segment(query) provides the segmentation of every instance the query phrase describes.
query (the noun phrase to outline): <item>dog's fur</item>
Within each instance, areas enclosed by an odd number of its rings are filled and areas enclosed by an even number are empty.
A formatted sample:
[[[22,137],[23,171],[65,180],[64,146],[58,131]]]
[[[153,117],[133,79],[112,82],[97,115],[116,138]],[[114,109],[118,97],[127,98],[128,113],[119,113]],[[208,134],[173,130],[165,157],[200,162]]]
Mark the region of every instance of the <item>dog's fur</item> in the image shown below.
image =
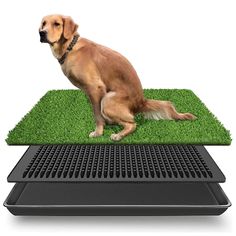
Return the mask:
[[[61,66],[63,72],[74,85],[84,91],[88,96],[92,105],[96,122],[96,129],[88,135],[91,137],[95,137],[103,135],[103,131],[105,123],[117,123],[123,126],[123,130],[116,134],[111,134],[111,139],[117,141],[121,139],[125,136],[133,132],[136,128],[136,124],[133,117],[137,113],[144,113],[144,116],[149,119],[188,120],[192,120],[196,117],[189,113],[178,113],[170,101],[161,101],[144,98],[142,86],[137,74],[133,67],[127,59],[117,52],[84,38],[80,37],[77,42],[72,51],[70,51],[65,61]],[[69,17],[59,15],[51,15],[43,18],[39,31],[46,31],[46,36],[42,41],[50,44],[53,55],[58,59],[64,54],[68,46],[77,32],[78,25]]]

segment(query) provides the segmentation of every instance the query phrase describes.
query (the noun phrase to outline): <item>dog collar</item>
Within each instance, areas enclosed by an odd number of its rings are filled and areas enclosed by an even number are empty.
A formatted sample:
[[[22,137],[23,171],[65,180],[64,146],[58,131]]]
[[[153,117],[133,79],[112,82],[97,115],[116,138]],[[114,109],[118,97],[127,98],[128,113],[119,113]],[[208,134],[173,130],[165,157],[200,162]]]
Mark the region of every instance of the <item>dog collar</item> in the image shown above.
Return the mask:
[[[79,35],[75,35],[72,40],[68,47],[67,47],[66,51],[62,56],[62,57],[58,59],[58,62],[62,65],[64,63],[66,58],[68,54],[73,48],[75,44],[76,44],[79,37],[80,37]]]

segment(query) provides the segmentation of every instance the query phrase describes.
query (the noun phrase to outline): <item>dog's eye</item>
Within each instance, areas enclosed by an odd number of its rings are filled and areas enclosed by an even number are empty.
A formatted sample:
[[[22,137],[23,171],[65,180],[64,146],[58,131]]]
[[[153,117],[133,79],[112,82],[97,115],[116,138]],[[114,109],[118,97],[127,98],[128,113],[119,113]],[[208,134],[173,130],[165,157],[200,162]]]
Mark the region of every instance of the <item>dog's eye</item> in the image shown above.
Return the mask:
[[[45,20],[42,24],[42,28],[43,27],[46,25],[46,21]]]
[[[60,23],[56,22],[55,21],[54,26],[60,26]]]

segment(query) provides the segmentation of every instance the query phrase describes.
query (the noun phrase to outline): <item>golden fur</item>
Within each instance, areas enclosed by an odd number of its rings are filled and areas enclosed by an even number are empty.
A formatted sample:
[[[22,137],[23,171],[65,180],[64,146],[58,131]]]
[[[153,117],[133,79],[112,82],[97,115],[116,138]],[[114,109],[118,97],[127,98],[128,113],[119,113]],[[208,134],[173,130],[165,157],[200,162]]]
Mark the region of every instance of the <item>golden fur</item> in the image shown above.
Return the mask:
[[[123,130],[116,134],[111,134],[111,139],[117,141],[136,130],[136,125],[134,119],[135,114],[139,112],[143,112],[146,118],[155,119],[193,119],[196,117],[189,113],[182,114],[177,112],[172,104],[168,101],[161,101],[148,99],[144,99],[142,86],[137,74],[130,62],[123,56],[117,52],[111,49],[84,38],[80,37],[73,49],[68,55],[65,61],[61,66],[63,72],[70,81],[77,87],[83,90],[87,95],[91,102],[96,122],[96,129],[88,135],[92,137],[102,136],[105,122],[112,123],[117,123],[123,126]],[[57,59],[61,57],[77,32],[78,25],[69,17],[58,15],[51,15],[43,18],[39,31],[44,31],[48,34],[46,42],[50,44],[53,54]]]

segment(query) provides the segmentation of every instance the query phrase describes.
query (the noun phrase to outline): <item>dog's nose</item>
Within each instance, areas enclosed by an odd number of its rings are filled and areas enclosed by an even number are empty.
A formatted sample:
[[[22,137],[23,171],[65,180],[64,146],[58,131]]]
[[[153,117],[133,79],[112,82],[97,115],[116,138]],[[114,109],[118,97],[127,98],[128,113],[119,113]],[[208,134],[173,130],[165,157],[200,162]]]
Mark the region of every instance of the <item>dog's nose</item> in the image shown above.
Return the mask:
[[[47,33],[46,31],[41,31],[39,32],[40,36],[41,37],[45,37]]]
[[[40,39],[41,42],[46,42],[47,40],[47,32],[45,31],[39,31]]]

